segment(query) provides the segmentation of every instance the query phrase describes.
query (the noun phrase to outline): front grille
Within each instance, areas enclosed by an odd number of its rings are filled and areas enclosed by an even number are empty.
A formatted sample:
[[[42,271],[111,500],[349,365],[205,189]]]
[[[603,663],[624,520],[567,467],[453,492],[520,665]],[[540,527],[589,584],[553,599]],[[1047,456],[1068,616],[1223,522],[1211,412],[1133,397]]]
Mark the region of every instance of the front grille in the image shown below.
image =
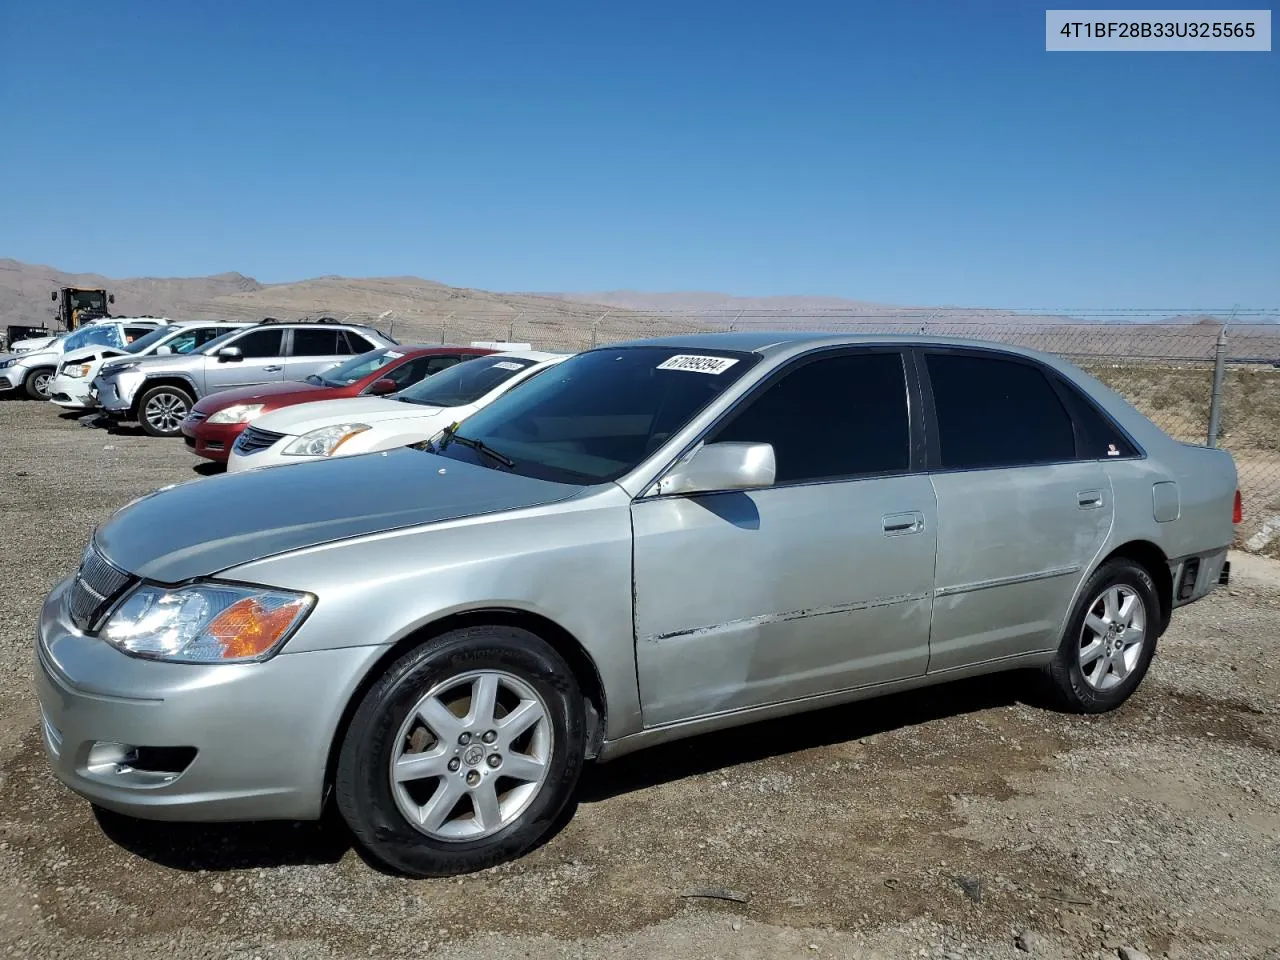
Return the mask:
[[[68,614],[76,628],[87,631],[92,629],[107,607],[130,583],[132,578],[109,563],[92,542],[84,553],[81,564],[71,586],[67,603]]]
[[[249,426],[241,433],[234,446],[235,452],[242,455],[247,455],[259,452],[272,446],[286,435]]]

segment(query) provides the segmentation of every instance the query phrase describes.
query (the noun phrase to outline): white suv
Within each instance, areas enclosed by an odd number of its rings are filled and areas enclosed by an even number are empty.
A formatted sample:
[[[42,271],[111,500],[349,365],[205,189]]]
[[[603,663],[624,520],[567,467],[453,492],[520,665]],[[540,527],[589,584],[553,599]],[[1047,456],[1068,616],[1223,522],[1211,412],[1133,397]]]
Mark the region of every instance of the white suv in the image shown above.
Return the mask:
[[[45,346],[14,355],[0,355],[0,392],[22,389],[33,399],[49,399],[52,380],[60,362],[66,354],[95,345],[121,347],[168,323],[167,319],[147,318],[113,318],[108,321],[100,321],[55,338]]]

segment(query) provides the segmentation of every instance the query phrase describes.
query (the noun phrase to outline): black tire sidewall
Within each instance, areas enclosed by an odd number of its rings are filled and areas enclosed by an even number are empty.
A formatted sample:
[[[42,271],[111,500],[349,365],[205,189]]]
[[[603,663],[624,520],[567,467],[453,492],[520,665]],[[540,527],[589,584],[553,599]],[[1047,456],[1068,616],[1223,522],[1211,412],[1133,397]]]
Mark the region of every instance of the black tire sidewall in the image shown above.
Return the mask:
[[[171,432],[163,432],[154,428],[146,419],[146,405],[157,395],[168,393],[183,398],[189,413],[194,400],[189,392],[178,387],[167,385],[162,385],[147,389],[142,393],[138,401],[138,423],[145,432],[153,436],[166,438],[179,436],[181,432],[180,426]]]
[[[582,767],[585,742],[585,713],[581,693],[567,664],[550,646],[529,631],[508,627],[473,627],[449,632],[405,654],[370,688],[350,721],[340,752],[335,785],[336,802],[349,827],[370,854],[396,871],[417,876],[446,876],[479,870],[516,857],[528,850],[550,829],[572,796]],[[495,669],[514,674],[533,687],[548,706],[554,735],[548,779],[530,805],[513,823],[492,836],[472,841],[451,842],[431,838],[407,823],[395,803],[388,775],[391,753],[405,716],[427,689],[450,676],[483,669]]]
[[[1162,613],[1155,584],[1147,570],[1135,562],[1124,559],[1115,559],[1107,562],[1094,572],[1083,588],[1072,611],[1057,655],[1050,672],[1066,705],[1079,712],[1100,713],[1115,709],[1129,698],[1145,677],[1155,652]],[[1121,584],[1136,591],[1144,604],[1146,619],[1144,643],[1141,655],[1133,671],[1119,684],[1107,691],[1095,690],[1085,679],[1079,663],[1078,647],[1085,618],[1096,599],[1105,589]]]

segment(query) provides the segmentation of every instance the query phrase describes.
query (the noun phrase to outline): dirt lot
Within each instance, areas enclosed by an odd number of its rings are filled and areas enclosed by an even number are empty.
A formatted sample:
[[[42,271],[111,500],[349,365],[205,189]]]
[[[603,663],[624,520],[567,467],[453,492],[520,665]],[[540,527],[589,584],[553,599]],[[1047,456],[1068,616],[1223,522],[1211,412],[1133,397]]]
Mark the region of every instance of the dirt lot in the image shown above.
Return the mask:
[[[49,958],[500,957],[725,957],[988,958],[1121,956],[1123,947],[1158,957],[1280,958],[1280,635],[1280,580],[1273,562],[1247,557],[1233,587],[1179,614],[1140,693],[1119,713],[1093,720],[1060,715],[1023,702],[1018,679],[975,682],[805,716],[653,750],[588,772],[572,817],[548,843],[518,863],[454,881],[411,881],[384,875],[362,861],[337,825],[173,826],[101,818],[49,776],[37,736],[35,703],[30,691],[32,628],[45,591],[72,569],[93,524],[145,490],[196,475],[183,444],[83,428],[45,404],[0,400],[0,795],[0,948],[5,955]],[[683,896],[701,886],[741,892],[747,903]]]

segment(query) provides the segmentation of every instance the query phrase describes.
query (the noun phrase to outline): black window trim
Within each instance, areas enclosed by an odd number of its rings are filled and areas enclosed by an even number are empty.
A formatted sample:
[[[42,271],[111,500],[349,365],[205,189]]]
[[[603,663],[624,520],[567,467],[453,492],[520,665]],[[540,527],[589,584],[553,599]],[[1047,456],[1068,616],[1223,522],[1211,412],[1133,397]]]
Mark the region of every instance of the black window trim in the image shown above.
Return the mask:
[[[715,419],[703,429],[666,464],[653,475],[653,480],[636,499],[644,501],[717,495],[716,492],[659,494],[647,492],[654,489],[658,480],[715,432],[731,423],[759,396],[784,377],[806,365],[821,360],[877,353],[897,353],[902,360],[908,408],[909,463],[906,472],[898,470],[789,481],[742,492],[753,493],[770,490],[853,482],[920,475],[927,473],[925,425],[920,413],[925,409],[919,376],[909,345],[887,341],[873,344],[844,344],[814,348],[790,358],[752,385]]]
[[[1146,457],[1144,449],[1109,413],[1078,388],[1066,383],[1063,375],[1034,358],[1003,350],[983,347],[938,344],[917,346],[912,349],[918,382],[923,395],[923,415],[927,446],[928,473],[939,474],[1022,469],[1075,463],[1142,459]],[[1038,370],[1045,378],[1071,424],[1074,456],[1070,459],[973,467],[944,467],[941,462],[940,433],[931,381],[928,372],[926,359],[930,354],[966,356],[1017,363]],[[1088,404],[1139,452],[1133,457],[1089,457],[1081,455],[1081,427],[1072,411],[1073,405],[1071,398],[1064,394],[1069,389],[1083,402]]]

